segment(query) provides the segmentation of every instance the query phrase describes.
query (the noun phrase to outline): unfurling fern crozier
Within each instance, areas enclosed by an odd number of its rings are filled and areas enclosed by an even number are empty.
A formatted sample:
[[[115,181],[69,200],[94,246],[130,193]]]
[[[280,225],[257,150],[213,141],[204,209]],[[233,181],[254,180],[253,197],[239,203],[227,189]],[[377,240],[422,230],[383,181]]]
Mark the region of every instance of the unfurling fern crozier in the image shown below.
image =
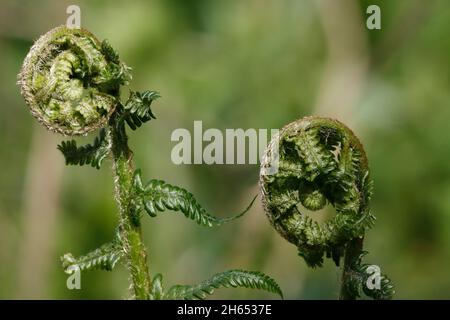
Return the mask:
[[[32,114],[50,130],[67,135],[82,135],[104,126],[117,105],[117,97],[120,86],[127,83],[130,78],[129,68],[119,60],[116,53],[106,41],[100,42],[95,36],[85,29],[70,29],[64,26],[60,26],[48,32],[37,40],[26,57],[19,75],[19,82],[22,94],[29,107]]]
[[[322,266],[324,256],[329,257],[338,265],[351,243],[361,243],[366,230],[373,226],[375,218],[371,213],[369,203],[372,193],[372,186],[366,154],[360,141],[350,129],[337,120],[317,117],[306,117],[286,125],[270,142],[261,162],[260,187],[263,205],[267,216],[275,229],[287,240],[297,246],[299,254],[310,267]],[[321,224],[311,218],[302,207],[315,212],[323,208],[329,203],[336,211],[334,216]],[[266,169],[275,165],[278,169],[276,173]],[[274,164],[275,159],[278,163]]]

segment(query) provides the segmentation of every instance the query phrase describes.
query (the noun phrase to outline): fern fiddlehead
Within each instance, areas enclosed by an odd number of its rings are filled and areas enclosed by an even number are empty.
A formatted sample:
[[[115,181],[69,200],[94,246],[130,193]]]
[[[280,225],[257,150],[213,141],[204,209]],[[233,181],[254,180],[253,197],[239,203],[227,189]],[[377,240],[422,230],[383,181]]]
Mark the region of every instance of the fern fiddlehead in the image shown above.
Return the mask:
[[[58,147],[64,156],[68,165],[90,165],[98,169],[109,154],[113,162],[115,197],[119,210],[119,225],[116,239],[83,256],[75,258],[72,254],[65,254],[61,259],[64,270],[69,273],[76,269],[83,271],[97,269],[112,270],[119,260],[124,260],[131,276],[133,296],[138,299],[160,299],[164,297],[174,299],[202,299],[219,287],[240,287],[261,289],[281,295],[281,290],[273,279],[262,273],[239,270],[233,270],[219,274],[196,286],[176,286],[165,295],[162,291],[162,277],[159,273],[151,279],[147,262],[147,252],[141,236],[140,212],[144,210],[152,217],[165,210],[180,211],[188,218],[203,226],[218,226],[240,217],[247,212],[253,202],[240,214],[227,218],[218,218],[209,214],[188,191],[159,180],[151,180],[147,185],[142,183],[139,169],[135,170],[125,125],[134,131],[155,117],[151,108],[152,102],[160,96],[156,91],[131,92],[125,103],[120,102],[120,87],[131,79],[130,68],[120,61],[119,56],[106,40],[101,42],[85,29],[71,29],[61,26],[50,31],[36,41],[25,59],[19,77],[21,92],[33,115],[50,131],[72,136],[86,134],[100,128],[100,132],[92,144],[78,146],[75,140],[62,142]]]
[[[118,60],[118,56],[106,41],[101,43],[95,36],[85,29],[70,29],[64,26],[60,26],[50,31],[38,39],[31,49],[24,62],[19,78],[22,94],[30,108],[31,113],[50,130],[67,135],[78,135],[85,134],[105,125],[116,106],[119,87],[124,84],[130,79],[129,68]]]
[[[370,210],[369,203],[372,193],[372,186],[366,154],[361,143],[350,129],[336,120],[316,117],[306,117],[287,125],[271,140],[261,163],[260,187],[263,204],[266,214],[274,228],[288,241],[297,246],[299,255],[304,259],[308,266],[317,267],[322,265],[324,256],[332,258],[337,266],[345,254],[342,298],[354,298],[358,295],[348,288],[361,286],[354,281],[362,281],[361,277],[350,277],[350,275],[361,274],[359,257],[362,252],[362,240],[366,230],[372,227],[375,219]],[[301,206],[314,212],[323,208],[330,203],[337,213],[333,217],[320,224],[302,211]],[[273,174],[267,174],[267,168],[272,165],[275,158],[278,162],[278,171]],[[390,284],[386,284],[384,293],[377,296],[389,297],[392,292]]]

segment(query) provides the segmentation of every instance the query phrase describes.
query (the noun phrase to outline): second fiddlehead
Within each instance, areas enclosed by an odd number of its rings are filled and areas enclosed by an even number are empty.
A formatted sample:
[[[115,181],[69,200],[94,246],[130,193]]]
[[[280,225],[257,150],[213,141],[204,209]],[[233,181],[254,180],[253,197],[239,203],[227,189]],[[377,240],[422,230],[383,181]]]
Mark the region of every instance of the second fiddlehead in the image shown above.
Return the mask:
[[[297,246],[299,254],[310,267],[322,266],[324,256],[331,257],[337,265],[345,254],[342,298],[355,298],[360,293],[348,288],[361,287],[353,282],[363,279],[355,276],[363,271],[357,269],[361,265],[359,257],[362,253],[362,242],[366,230],[372,227],[375,218],[370,211],[369,203],[372,192],[372,186],[366,154],[361,143],[350,129],[338,121],[326,118],[307,117],[286,125],[270,143],[263,158],[260,179],[261,192],[264,208],[272,225],[285,239]],[[335,216],[320,224],[302,211],[301,206],[314,212],[323,208],[330,203],[336,211]],[[390,297],[392,288],[386,285],[383,292],[377,292],[376,297]],[[273,165],[276,158],[278,170],[275,174],[267,174],[266,168]]]

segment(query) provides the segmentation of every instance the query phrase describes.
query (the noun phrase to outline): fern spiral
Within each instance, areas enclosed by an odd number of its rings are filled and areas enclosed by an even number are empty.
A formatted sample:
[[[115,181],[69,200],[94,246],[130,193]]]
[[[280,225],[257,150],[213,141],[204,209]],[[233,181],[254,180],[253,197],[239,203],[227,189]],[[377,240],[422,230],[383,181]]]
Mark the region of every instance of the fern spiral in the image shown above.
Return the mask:
[[[279,146],[279,162],[278,173],[271,175],[260,174],[260,183],[263,202],[266,213],[275,229],[286,239],[297,246],[300,254],[310,266],[321,266],[324,254],[332,256],[336,262],[342,255],[345,244],[351,239],[363,236],[366,229],[372,226],[374,218],[370,213],[369,204],[371,193],[371,184],[367,159],[363,147],[353,132],[342,123],[331,119],[307,117],[291,123],[284,127],[276,138]],[[309,216],[301,212],[300,204],[312,211],[322,209],[328,202],[336,209],[336,216],[320,225]],[[267,150],[262,164],[263,168],[267,166],[273,152],[273,141]]]
[[[369,204],[372,194],[372,183],[366,154],[360,141],[348,127],[336,120],[318,117],[305,117],[287,125],[271,140],[261,161],[260,188],[264,210],[274,228],[287,240],[297,246],[299,254],[311,268],[323,265],[324,256],[332,258],[337,266],[345,254],[341,293],[341,299],[355,299],[363,293],[376,299],[389,299],[394,295],[393,285],[385,275],[380,275],[382,285],[378,288],[369,290],[365,284],[368,278],[366,264],[362,264],[361,258],[365,253],[362,248],[365,231],[373,226],[375,218],[371,213]],[[320,224],[303,210],[318,211],[328,204],[332,205],[336,212],[334,216]]]
[[[101,42],[92,34],[88,31],[83,29],[71,29],[64,26],[60,26],[51,30],[37,40],[25,59],[19,77],[21,92],[33,115],[50,130],[67,135],[82,135],[104,126],[115,109],[120,85],[125,84],[130,79],[129,68],[120,61],[117,54],[106,41]]]

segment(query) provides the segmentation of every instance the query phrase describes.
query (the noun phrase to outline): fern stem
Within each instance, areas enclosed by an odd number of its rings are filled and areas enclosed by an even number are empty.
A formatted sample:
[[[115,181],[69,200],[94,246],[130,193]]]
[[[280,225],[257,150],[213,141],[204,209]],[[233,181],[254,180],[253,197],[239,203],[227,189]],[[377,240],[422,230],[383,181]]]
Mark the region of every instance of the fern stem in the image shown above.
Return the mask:
[[[123,121],[119,121],[114,114],[110,120],[110,136],[112,140],[112,145],[115,179],[114,178],[116,200],[119,207],[120,215],[120,222],[119,229],[121,241],[126,258],[126,264],[130,274],[132,283],[132,289],[136,299],[149,299],[149,294],[151,283],[147,261],[147,254],[145,246],[142,239],[140,221],[139,216],[132,201],[131,189],[132,191],[133,168],[132,153],[129,149]]]
[[[342,276],[341,289],[339,299],[342,300],[355,300],[358,298],[355,293],[350,290],[347,284],[350,283],[350,278],[353,271],[352,268],[353,262],[361,255],[363,248],[363,238],[358,237],[353,239],[347,243],[345,251],[343,271]]]

